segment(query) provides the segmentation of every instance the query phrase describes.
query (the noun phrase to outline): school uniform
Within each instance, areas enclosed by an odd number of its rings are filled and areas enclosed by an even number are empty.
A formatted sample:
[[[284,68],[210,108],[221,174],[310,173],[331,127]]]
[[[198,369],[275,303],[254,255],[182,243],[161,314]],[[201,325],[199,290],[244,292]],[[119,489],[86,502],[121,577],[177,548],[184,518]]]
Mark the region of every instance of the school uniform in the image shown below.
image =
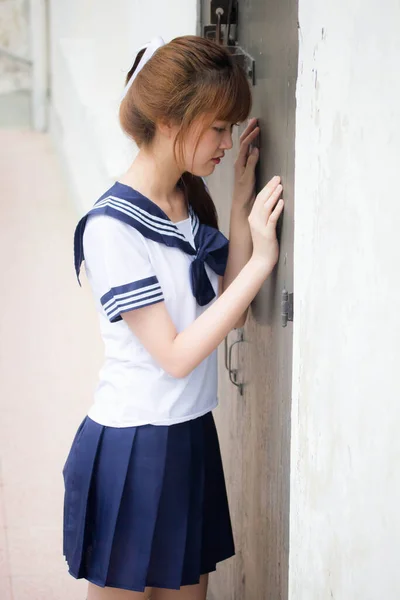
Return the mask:
[[[141,344],[121,316],[125,312],[163,301],[179,333],[183,331],[217,298],[219,276],[225,272],[229,241],[218,230],[202,224],[190,206],[189,219],[174,224],[156,204],[128,186],[116,182],[97,202],[78,224],[75,234],[75,265],[78,277],[83,259],[96,304],[105,351],[105,358],[92,406],[77,432],[63,471],[65,484],[64,527],[64,552],[71,574],[77,578],[85,578],[95,584],[142,592],[146,586],[176,589],[199,582],[200,575],[215,570],[216,564],[235,554],[218,439],[211,411],[217,406],[217,350],[186,376],[178,380],[165,372]]]

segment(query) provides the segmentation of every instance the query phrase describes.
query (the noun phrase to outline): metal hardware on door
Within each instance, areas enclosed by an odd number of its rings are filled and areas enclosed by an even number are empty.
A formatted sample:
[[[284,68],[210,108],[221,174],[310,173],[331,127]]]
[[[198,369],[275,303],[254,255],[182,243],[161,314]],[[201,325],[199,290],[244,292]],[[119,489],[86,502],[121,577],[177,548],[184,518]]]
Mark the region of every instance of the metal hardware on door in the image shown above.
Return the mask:
[[[246,52],[242,48],[238,46],[227,46],[227,49],[232,55],[238,64],[240,65],[247,75],[252,85],[254,86],[256,82],[255,77],[255,60]]]
[[[286,327],[288,322],[293,322],[293,316],[294,306],[293,308],[294,295],[293,293],[289,294],[289,292],[285,289],[282,290],[281,307],[281,311],[282,327]]]
[[[211,16],[211,24],[203,27],[203,36],[218,42],[219,43],[223,43],[227,46],[231,45],[231,43],[235,44],[237,40],[236,35],[236,29],[238,18],[237,0],[211,0],[210,12]],[[231,31],[234,35],[231,37]]]
[[[228,363],[228,336],[226,336],[224,340],[224,357],[225,367],[228,371],[229,370]]]
[[[222,16],[224,12],[222,8],[217,8],[216,12],[217,16],[216,33],[216,42],[219,44],[223,43],[222,42]]]
[[[238,383],[237,380],[238,369],[232,369],[232,353],[234,346],[244,341],[243,331],[241,331],[239,335],[239,339],[233,342],[229,350],[228,357],[228,366],[229,378],[232,384],[238,388],[240,395],[244,395],[243,394],[244,383]]]
[[[237,45],[238,31],[238,4],[237,0],[211,0],[211,6],[210,10],[211,16],[211,24],[203,26],[203,37],[213,40],[220,44],[224,44],[226,48],[232,55],[234,59],[244,70],[253,85],[255,85],[255,61],[247,52]]]

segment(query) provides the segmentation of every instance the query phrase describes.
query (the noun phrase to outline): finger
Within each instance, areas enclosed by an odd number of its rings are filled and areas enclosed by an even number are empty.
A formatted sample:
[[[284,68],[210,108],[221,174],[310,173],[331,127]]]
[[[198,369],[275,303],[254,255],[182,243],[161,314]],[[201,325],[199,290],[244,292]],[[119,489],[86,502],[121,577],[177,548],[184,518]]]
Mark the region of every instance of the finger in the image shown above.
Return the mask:
[[[270,225],[275,228],[284,207],[284,200],[280,199],[275,208],[270,215],[268,221],[267,225]]]
[[[257,163],[259,158],[259,151],[257,148],[253,148],[249,155],[247,159],[246,167],[246,171],[247,169],[251,170],[251,171],[255,169]]]
[[[259,135],[260,133],[260,128],[257,126],[254,130],[250,132],[248,136],[242,141],[242,145],[244,145],[248,147]]]
[[[282,185],[279,184],[271,194],[267,201],[264,204],[264,211],[266,219],[267,221],[269,217],[274,208],[278,201],[283,189]]]
[[[239,139],[240,141],[241,142],[254,128],[257,124],[258,121],[257,118],[253,118],[251,119],[250,119],[245,129],[242,133]]]
[[[241,134],[239,139],[240,143],[257,127],[258,127],[258,124],[256,119],[253,119],[246,128]]]
[[[241,139],[241,148],[245,147],[246,148],[247,148],[249,144],[257,138],[260,132],[260,128],[257,126],[245,136]]]
[[[247,137],[242,140],[237,160],[237,164],[244,167],[246,165],[246,161],[248,156],[249,145],[256,139],[260,131],[259,127],[255,128]]]
[[[271,195],[279,184],[281,180],[279,176],[274,176],[258,194],[255,202],[255,206],[256,210],[261,209]]]

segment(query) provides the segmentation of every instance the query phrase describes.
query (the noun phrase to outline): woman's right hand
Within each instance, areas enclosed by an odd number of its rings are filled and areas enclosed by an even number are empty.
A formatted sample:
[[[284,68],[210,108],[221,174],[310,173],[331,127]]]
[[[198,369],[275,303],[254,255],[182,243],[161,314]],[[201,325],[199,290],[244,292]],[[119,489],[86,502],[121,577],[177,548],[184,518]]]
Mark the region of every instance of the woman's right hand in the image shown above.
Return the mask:
[[[280,183],[280,177],[274,176],[268,183],[259,193],[255,200],[250,214],[248,218],[253,242],[253,254],[251,258],[263,263],[268,271],[271,272],[279,257],[279,247],[276,234],[276,225],[284,206],[284,200],[279,198],[283,189]]]

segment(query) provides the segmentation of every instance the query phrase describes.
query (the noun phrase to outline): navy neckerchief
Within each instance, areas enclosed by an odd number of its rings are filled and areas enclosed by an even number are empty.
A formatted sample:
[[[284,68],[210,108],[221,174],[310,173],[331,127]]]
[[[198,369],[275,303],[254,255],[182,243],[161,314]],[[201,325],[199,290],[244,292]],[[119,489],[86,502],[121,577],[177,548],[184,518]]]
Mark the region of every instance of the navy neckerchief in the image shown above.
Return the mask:
[[[75,268],[78,281],[81,265],[84,259],[83,244],[83,236],[87,220],[90,215],[105,214],[121,221],[135,228],[145,237],[170,247],[175,247],[190,255],[195,256],[190,267],[190,277],[192,292],[200,306],[205,306],[215,297],[215,293],[205,268],[206,263],[217,275],[224,275],[228,254],[228,240],[220,231],[212,227],[201,223],[191,207],[189,209],[195,248],[189,243],[185,237],[159,206],[132,188],[124,184],[116,182],[96,203],[93,207],[79,222],[75,231],[74,242]]]

